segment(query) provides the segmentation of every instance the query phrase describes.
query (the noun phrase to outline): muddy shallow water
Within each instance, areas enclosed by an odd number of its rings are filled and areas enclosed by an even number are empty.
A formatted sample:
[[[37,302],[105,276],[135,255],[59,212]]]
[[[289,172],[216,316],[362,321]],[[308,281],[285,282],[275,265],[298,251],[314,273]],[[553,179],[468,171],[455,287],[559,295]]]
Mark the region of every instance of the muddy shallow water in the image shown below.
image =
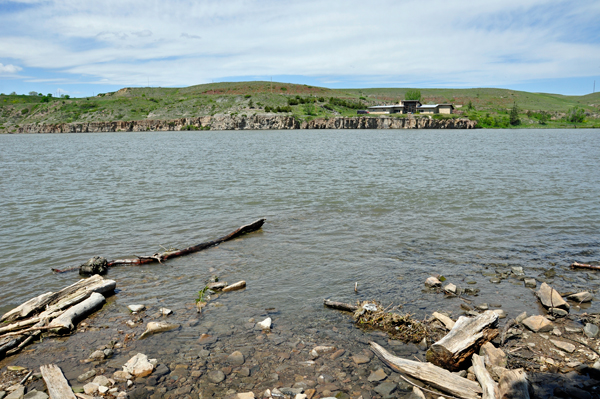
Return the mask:
[[[350,357],[363,351],[372,334],[355,328],[347,315],[322,307],[324,297],[347,302],[375,299],[423,318],[440,309],[460,316],[463,301],[423,290],[423,280],[437,272],[460,287],[480,289],[478,296],[468,297],[472,306],[482,303],[501,305],[511,318],[523,311],[536,314],[541,311],[530,289],[513,276],[491,284],[496,275],[509,272],[512,266],[523,266],[526,275],[551,282],[558,291],[598,290],[600,273],[568,270],[570,262],[597,263],[600,243],[600,181],[600,135],[586,130],[500,131],[362,131],[142,133],[0,136],[0,161],[4,168],[0,179],[1,273],[0,311],[6,311],[33,296],[71,284],[78,277],[74,274],[53,275],[49,269],[74,266],[97,254],[110,258],[155,253],[163,247],[182,247],[219,237],[262,216],[268,218],[262,230],[199,253],[152,266],[111,268],[108,277],[116,280],[118,292],[91,321],[92,329],[63,340],[46,340],[27,349],[32,351],[0,363],[33,366],[55,360],[72,379],[93,365],[80,363],[94,349],[125,340],[126,334],[139,333],[161,306],[175,311],[168,319],[183,327],[139,341],[131,340],[100,368],[118,368],[135,352],[143,352],[169,366],[187,365],[183,386],[205,384],[210,367],[228,367],[218,355],[238,349],[247,355],[248,377],[234,368],[224,382],[210,387],[218,398],[232,388],[258,391],[266,387],[293,385],[299,374],[316,381],[321,366],[334,375],[334,384],[348,394],[372,392],[375,384],[364,380],[378,360],[357,366]],[[194,308],[198,292],[214,274],[231,283],[245,279],[248,288],[216,297],[200,316]],[[312,346],[329,343],[348,350],[341,358],[312,366],[301,366]],[[127,304],[146,304],[143,323],[132,329],[124,323],[131,318]],[[253,322],[272,317],[274,329],[269,336],[253,329]],[[393,348],[406,357],[423,356],[415,346],[397,345]],[[218,340],[207,345],[198,341],[203,332]],[[587,309],[573,309],[574,313],[599,311],[595,300]],[[374,336],[389,348],[387,338]],[[543,274],[554,267],[555,277]]]

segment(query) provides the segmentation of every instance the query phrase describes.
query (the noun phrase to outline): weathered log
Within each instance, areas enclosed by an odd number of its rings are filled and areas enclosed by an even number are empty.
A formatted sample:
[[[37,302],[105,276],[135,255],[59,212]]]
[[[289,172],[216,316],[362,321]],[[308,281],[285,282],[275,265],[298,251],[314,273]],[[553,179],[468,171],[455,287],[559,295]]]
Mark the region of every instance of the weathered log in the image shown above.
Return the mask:
[[[73,299],[82,296],[79,299],[83,300],[94,292],[102,294],[114,291],[116,285],[115,281],[105,279],[98,274],[89,278],[81,280],[55,293],[50,292],[39,296],[30,300],[6,313],[0,318],[0,322],[5,321],[12,321],[22,319],[30,316],[35,313],[40,312],[55,305],[54,310],[67,306]]]
[[[56,332],[61,332],[73,330],[76,320],[91,313],[104,304],[105,300],[104,295],[97,293],[92,293],[89,298],[78,304],[73,306],[70,308],[60,316],[51,321],[48,327],[52,329]]]
[[[458,370],[463,362],[469,358],[481,345],[494,339],[499,333],[497,328],[498,320],[498,315],[494,312],[489,310],[476,317],[470,318],[463,316],[459,317],[451,331],[444,337],[432,345],[426,354],[426,359],[430,362],[441,367],[454,371]]]
[[[335,309],[345,311],[354,312],[359,308],[355,305],[353,305],[345,303],[333,301],[326,299],[324,299],[324,305],[327,307]]]
[[[396,372],[403,373],[422,381],[434,387],[439,390],[460,398],[469,399],[478,399],[482,391],[479,384],[445,370],[430,363],[413,361],[398,357],[391,354],[375,342],[370,342],[371,349],[382,361]]]
[[[481,399],[496,399],[496,394],[497,384],[493,380],[491,376],[487,370],[485,366],[483,358],[476,354],[472,354],[472,361],[474,373],[482,388],[483,394]]]
[[[188,247],[184,249],[172,251],[167,251],[149,256],[138,256],[137,259],[120,259],[108,261],[107,266],[109,267],[122,264],[131,265],[138,265],[155,262],[161,263],[171,258],[182,256],[200,251],[220,244],[238,237],[244,234],[252,232],[260,229],[264,223],[266,219],[262,218],[250,224],[242,226],[233,232],[225,236],[219,238],[215,240]]]
[[[77,399],[59,367],[53,364],[48,365],[42,365],[40,369],[42,376],[47,387],[50,399]]]
[[[539,290],[536,292],[536,296],[540,299],[540,301],[545,308],[559,308],[564,310],[569,311],[570,306],[561,296],[556,290],[545,283],[542,283]]]
[[[521,369],[517,369],[515,370],[506,370],[501,376],[498,388],[498,399],[530,399],[529,388],[529,384],[526,373]]]
[[[238,282],[227,286],[222,289],[222,292],[228,292],[242,289],[246,287],[246,282],[242,280]]]
[[[569,266],[574,269],[577,268],[583,268],[587,269],[600,270],[600,265],[597,265],[583,264],[576,262],[574,262]]]

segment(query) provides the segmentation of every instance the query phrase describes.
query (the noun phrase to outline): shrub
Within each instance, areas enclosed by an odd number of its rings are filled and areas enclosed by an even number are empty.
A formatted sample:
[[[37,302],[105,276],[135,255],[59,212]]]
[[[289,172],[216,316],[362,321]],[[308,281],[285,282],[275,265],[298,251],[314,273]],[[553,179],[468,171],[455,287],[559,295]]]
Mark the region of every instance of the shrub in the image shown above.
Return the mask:
[[[572,108],[571,108],[568,112],[566,116],[567,120],[572,123],[580,123],[584,122],[585,116],[585,111],[581,108],[577,106]]]
[[[243,97],[247,99],[250,98],[252,97],[250,96],[252,95],[248,94]]]
[[[25,108],[21,110],[21,114],[27,114],[29,111],[29,109],[27,108]]]

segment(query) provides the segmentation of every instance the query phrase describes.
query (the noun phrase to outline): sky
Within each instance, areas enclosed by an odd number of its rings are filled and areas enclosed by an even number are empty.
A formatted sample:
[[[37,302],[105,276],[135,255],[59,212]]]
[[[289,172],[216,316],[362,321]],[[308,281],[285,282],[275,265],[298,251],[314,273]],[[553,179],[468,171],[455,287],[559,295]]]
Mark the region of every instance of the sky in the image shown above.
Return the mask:
[[[333,0],[160,0],[0,0],[0,93],[26,94],[32,91],[83,97],[127,87],[183,87],[212,82],[260,80],[306,84],[332,88],[404,87],[419,88],[458,88],[493,87],[581,96],[593,92],[595,80],[600,92],[600,0],[563,1],[559,0],[430,0],[426,1],[384,0],[375,1]]]

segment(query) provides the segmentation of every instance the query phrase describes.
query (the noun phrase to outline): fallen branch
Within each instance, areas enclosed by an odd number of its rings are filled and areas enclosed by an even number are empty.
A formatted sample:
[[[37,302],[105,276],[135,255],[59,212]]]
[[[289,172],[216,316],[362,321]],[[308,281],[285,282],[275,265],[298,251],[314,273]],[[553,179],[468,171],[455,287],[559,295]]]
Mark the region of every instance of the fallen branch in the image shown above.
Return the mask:
[[[401,358],[391,354],[375,342],[369,342],[372,351],[387,365],[395,371],[406,374],[412,377],[427,383],[439,390],[445,392],[462,399],[479,399],[482,390],[478,383],[469,380],[458,375],[429,363],[421,363],[414,361]]]
[[[600,270],[600,265],[597,265],[583,264],[576,262],[574,262],[569,266],[574,269],[577,268],[582,268],[596,270]]]
[[[215,246],[243,235],[260,229],[266,220],[265,218],[261,218],[250,224],[242,226],[233,232],[225,236],[219,238],[215,240],[188,247],[180,250],[169,250],[162,253],[158,253],[148,256],[138,256],[134,259],[119,259],[108,261],[105,266],[110,267],[120,265],[139,265],[156,262],[161,263],[169,259],[190,254]],[[61,270],[57,269],[52,269],[56,274],[79,269],[79,267]]]
[[[324,305],[327,307],[335,309],[344,311],[355,312],[358,308],[357,306],[340,302],[333,301],[326,299],[324,301]]]

